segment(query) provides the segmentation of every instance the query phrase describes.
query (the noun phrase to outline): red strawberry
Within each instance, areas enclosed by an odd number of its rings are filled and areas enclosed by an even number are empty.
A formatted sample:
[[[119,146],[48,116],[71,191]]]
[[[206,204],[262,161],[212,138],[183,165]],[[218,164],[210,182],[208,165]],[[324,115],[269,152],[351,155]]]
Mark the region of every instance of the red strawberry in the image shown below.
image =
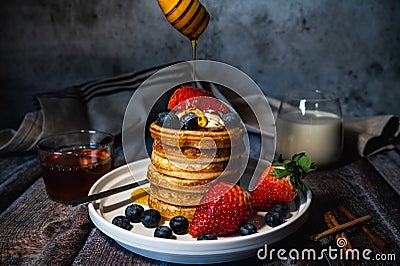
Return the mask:
[[[197,97],[199,98],[195,98],[189,99],[185,101],[186,105],[188,105],[193,108],[197,108],[203,111],[203,112],[214,113],[223,112],[221,113],[226,113],[230,112],[229,108],[223,102],[216,98],[210,97]]]
[[[257,182],[256,187],[251,194],[252,195],[253,207],[257,210],[262,211],[266,211],[274,205],[283,203],[286,204],[292,201],[297,195],[297,189],[304,189],[304,185],[301,180],[303,178],[310,172],[316,170],[312,165],[311,159],[305,156],[305,153],[301,153],[293,156],[292,160],[287,160],[282,163],[274,163],[265,169]]]
[[[199,109],[204,112],[214,113],[219,112],[226,113],[230,111],[228,107],[222,102],[214,97],[210,92],[197,88],[192,87],[187,85],[184,85],[177,89],[171,97],[168,104],[168,109],[172,109],[176,110],[181,111],[192,109]]]
[[[201,204],[197,207],[188,231],[193,237],[197,237],[203,233],[211,233],[217,236],[229,234],[237,232],[242,224],[248,220],[252,214],[253,210],[250,194],[242,188],[237,185],[221,182],[213,186],[201,200]]]
[[[274,205],[281,203],[288,203],[292,201],[297,195],[297,191],[294,187],[286,177],[282,178],[277,178],[270,173],[276,168],[274,166],[270,166],[266,169],[265,169],[258,180],[256,189],[252,191],[251,196],[252,194],[253,205],[256,210],[266,211],[267,210]]]
[[[171,97],[168,104],[168,109],[174,109],[179,103],[183,102],[188,99],[203,96],[207,96],[212,97],[213,95],[209,92],[202,89],[192,87],[188,85],[183,85],[175,91]]]

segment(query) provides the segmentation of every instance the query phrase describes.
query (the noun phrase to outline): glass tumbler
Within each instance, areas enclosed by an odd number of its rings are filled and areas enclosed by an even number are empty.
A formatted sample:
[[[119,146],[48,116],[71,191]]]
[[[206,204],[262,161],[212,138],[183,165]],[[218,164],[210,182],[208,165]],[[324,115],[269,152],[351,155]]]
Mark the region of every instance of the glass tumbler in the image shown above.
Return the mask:
[[[317,90],[297,90],[286,93],[280,105],[276,121],[277,141],[276,154],[284,159],[290,159],[295,153],[304,152],[308,155],[316,165],[325,166],[335,162],[340,158],[343,147],[343,137],[342,114],[339,98],[333,92]]]
[[[80,130],[76,131],[63,133],[46,137],[40,140],[37,145],[37,150],[39,158],[41,172],[45,185],[47,194],[52,200],[64,203],[81,198],[87,195],[92,185],[103,175],[113,169],[114,165],[114,138],[110,134],[93,130]]]

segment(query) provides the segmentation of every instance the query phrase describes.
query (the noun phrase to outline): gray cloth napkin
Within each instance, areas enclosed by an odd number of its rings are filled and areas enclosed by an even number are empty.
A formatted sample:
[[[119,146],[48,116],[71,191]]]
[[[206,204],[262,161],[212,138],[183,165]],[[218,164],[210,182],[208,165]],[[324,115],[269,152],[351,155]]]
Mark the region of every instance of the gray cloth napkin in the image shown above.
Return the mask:
[[[391,115],[379,115],[381,116],[351,118],[352,117],[344,118],[344,122],[345,136],[347,143],[356,143],[358,153],[364,157],[370,156],[380,151],[387,149],[391,149],[395,147],[396,143],[399,143],[400,132],[399,125],[399,116]]]
[[[127,105],[135,91],[146,79],[165,66],[161,66],[142,71],[86,83],[81,85],[72,87],[56,92],[52,92],[35,95],[36,102],[38,107],[36,111],[26,114],[18,130],[8,129],[0,130],[0,154],[33,151],[39,138],[59,132],[81,129],[94,129],[108,132],[117,135],[121,134],[123,120]],[[399,133],[399,118],[396,114],[370,117],[350,118],[344,118],[345,138],[356,144],[359,156],[367,156],[375,153],[383,149],[393,148],[393,142],[398,141]],[[242,100],[227,96],[228,100],[241,116],[249,131],[259,133],[273,137],[275,131],[273,127],[275,121],[270,121],[266,127],[261,132],[256,119],[249,108],[244,105]],[[248,95],[245,100],[256,112],[260,95]],[[267,96],[268,102],[275,117],[280,104],[279,100]],[[133,107],[136,112],[145,114],[148,110],[144,103]],[[145,119],[132,126],[137,130],[144,127]],[[225,96],[221,88],[212,87],[212,90],[218,95]],[[144,150],[136,147],[132,152]],[[145,155],[140,153],[137,158]],[[143,145],[141,143],[133,145]]]

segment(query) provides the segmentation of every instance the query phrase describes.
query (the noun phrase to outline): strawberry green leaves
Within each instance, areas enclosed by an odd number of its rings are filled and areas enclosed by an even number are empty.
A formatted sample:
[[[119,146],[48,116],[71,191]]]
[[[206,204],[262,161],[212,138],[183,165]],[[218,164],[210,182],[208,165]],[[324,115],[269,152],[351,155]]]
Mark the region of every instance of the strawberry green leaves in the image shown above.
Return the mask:
[[[301,180],[309,173],[317,169],[313,164],[311,158],[307,157],[304,152],[293,155],[292,160],[286,160],[282,162],[274,162],[273,165],[275,168],[270,174],[276,177],[276,178],[289,177],[291,183],[295,188],[303,190],[305,189],[303,182]]]

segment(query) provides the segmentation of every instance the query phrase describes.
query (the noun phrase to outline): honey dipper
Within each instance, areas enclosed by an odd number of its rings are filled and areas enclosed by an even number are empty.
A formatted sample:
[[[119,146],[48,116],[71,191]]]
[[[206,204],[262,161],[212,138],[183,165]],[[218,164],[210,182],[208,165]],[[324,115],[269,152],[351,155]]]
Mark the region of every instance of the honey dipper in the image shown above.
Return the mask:
[[[159,5],[162,11],[166,18],[173,27],[191,40],[197,40],[199,36],[203,33],[207,26],[209,22],[210,16],[204,6],[197,0],[158,0]]]

